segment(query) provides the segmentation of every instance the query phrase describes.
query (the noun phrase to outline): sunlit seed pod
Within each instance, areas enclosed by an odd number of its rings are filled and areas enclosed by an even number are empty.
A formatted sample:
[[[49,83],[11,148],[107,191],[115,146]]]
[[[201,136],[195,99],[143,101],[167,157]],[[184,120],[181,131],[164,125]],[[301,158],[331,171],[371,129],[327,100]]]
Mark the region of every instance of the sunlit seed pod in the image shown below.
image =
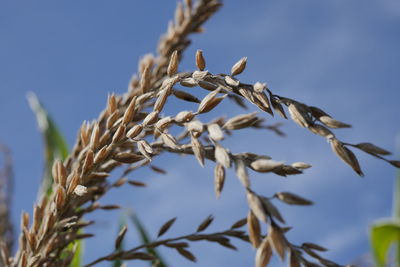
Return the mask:
[[[144,127],[140,124],[133,126],[127,133],[127,137],[132,139],[136,137],[142,132],[143,128]]]
[[[125,137],[125,133],[126,129],[125,125],[121,124],[123,125],[120,125],[114,134],[112,138],[112,143],[116,143],[120,141]]]
[[[195,115],[190,111],[181,111],[175,116],[174,120],[178,123],[183,123],[191,121],[194,117]]]
[[[158,119],[159,112],[158,111],[154,111],[150,113],[144,118],[143,123],[142,123],[144,127],[150,125],[154,124]]]
[[[283,166],[283,162],[279,162],[274,160],[266,159],[261,159],[263,158],[259,159],[258,159],[252,162],[250,165],[255,171],[260,172],[268,172],[272,171],[276,168]]]
[[[258,267],[266,267],[270,261],[272,254],[272,249],[268,236],[266,236],[261,243],[256,252],[256,257],[255,262],[256,262],[255,266]]]
[[[226,168],[230,168],[231,166],[231,161],[229,153],[226,149],[221,146],[222,145],[217,144],[215,147],[215,152],[214,154],[217,161],[219,163],[225,167]]]
[[[200,81],[204,79],[209,73],[208,71],[194,71],[192,74],[192,78],[198,81]]]
[[[196,65],[199,70],[202,71],[204,70],[206,65],[205,60],[203,56],[202,50],[197,50],[196,53]]]
[[[240,83],[239,80],[236,79],[228,75],[224,77],[224,79],[227,85],[235,87],[239,86]]]
[[[178,52],[176,49],[171,55],[169,64],[167,69],[167,73],[169,77],[172,77],[177,72],[178,68],[178,63],[179,65],[178,58]]]
[[[253,86],[254,91],[258,93],[262,93],[266,87],[267,87],[265,83],[256,82]]]
[[[107,111],[108,115],[109,115],[113,114],[116,110],[117,109],[116,98],[114,94],[110,94],[108,97],[107,106]]]
[[[239,74],[243,72],[246,66],[247,61],[247,57],[242,57],[238,62],[234,64],[231,70],[231,75],[234,76]]]
[[[271,244],[274,251],[278,254],[282,261],[285,259],[286,251],[288,248],[288,242],[279,227],[272,224],[269,228],[269,233],[268,237],[269,241]]]
[[[330,128],[349,128],[352,126],[349,124],[347,124],[336,120],[328,116],[322,116],[318,119],[324,124]]]
[[[213,140],[216,141],[220,141],[224,139],[224,135],[219,125],[215,123],[214,123],[207,125],[207,129],[209,133],[209,137]]]
[[[122,121],[122,123],[126,125],[126,124],[130,123],[135,115],[136,101],[137,97],[135,95],[131,100],[126,110],[125,111]]]
[[[289,113],[292,119],[299,125],[306,128],[309,127],[312,122],[311,118],[310,117],[306,111],[299,105],[295,103],[292,103],[288,105],[288,107]]]
[[[296,163],[292,163],[291,166],[293,167],[301,170],[311,168],[309,167],[313,167],[310,164],[302,162],[294,162]]]
[[[86,194],[87,194],[88,190],[87,192],[87,187],[86,187],[82,185],[77,185],[74,190],[74,194],[76,194],[78,196],[82,196]]]
[[[309,126],[308,129],[315,134],[319,135],[328,139],[334,138],[335,136],[329,129],[322,125],[318,124],[315,123],[315,124]]]

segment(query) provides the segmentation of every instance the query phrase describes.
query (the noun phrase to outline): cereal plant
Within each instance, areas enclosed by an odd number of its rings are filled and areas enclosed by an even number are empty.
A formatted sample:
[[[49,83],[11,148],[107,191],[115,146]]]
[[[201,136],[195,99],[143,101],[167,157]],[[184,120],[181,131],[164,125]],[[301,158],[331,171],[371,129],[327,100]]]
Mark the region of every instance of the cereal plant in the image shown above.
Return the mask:
[[[267,266],[273,254],[291,266],[343,266],[324,257],[325,247],[305,240],[301,243],[294,243],[287,236],[288,231],[297,231],[289,227],[275,203],[305,206],[314,204],[311,200],[292,192],[277,192],[271,196],[265,196],[262,188],[253,187],[251,181],[251,171],[284,177],[303,174],[311,165],[304,162],[285,162],[274,159],[269,155],[246,152],[232,152],[223,141],[234,136],[237,130],[246,129],[266,130],[278,135],[285,135],[279,124],[267,124],[266,118],[279,116],[293,122],[317,137],[326,139],[332,152],[360,176],[365,176],[361,166],[353,151],[357,150],[400,168],[400,162],[389,158],[390,152],[369,142],[348,143],[336,135],[337,128],[351,128],[350,124],[337,120],[320,106],[311,105],[278,93],[264,81],[246,81],[240,79],[240,74],[246,70],[247,58],[238,55],[239,60],[225,73],[213,73],[207,70],[207,51],[198,50],[194,55],[185,55],[192,58],[196,69],[182,70],[180,64],[184,51],[191,44],[190,35],[202,32],[204,23],[223,6],[219,0],[186,0],[177,4],[174,19],[168,25],[167,32],[161,36],[155,55],[149,54],[143,56],[139,63],[138,73],[132,76],[126,93],[119,95],[112,93],[105,97],[105,107],[95,120],[82,122],[73,148],[69,151],[55,124],[33,93],[28,96],[30,104],[36,115],[46,143],[46,159],[49,164],[41,188],[41,193],[31,216],[26,212],[22,214],[18,240],[14,241],[11,234],[12,228],[8,218],[9,197],[5,188],[11,184],[6,182],[11,175],[10,164],[6,164],[4,173],[0,174],[5,182],[0,184],[2,209],[0,214],[2,239],[1,254],[4,266],[94,266],[102,263],[117,266],[130,262],[134,267],[136,261],[147,261],[153,266],[167,266],[156,249],[161,247],[172,250],[193,263],[198,259],[191,251],[191,245],[196,242],[204,242],[236,250],[232,240],[238,240],[254,247],[254,262],[257,267]],[[174,226],[176,218],[169,219],[160,227],[155,240],[149,240],[143,230],[143,243],[133,247],[123,245],[128,229],[123,221],[114,241],[114,250],[89,262],[81,262],[82,241],[95,235],[85,228],[97,222],[84,219],[87,215],[97,211],[118,209],[119,205],[102,205],[101,200],[109,191],[122,186],[144,187],[146,183],[133,179],[138,168],[150,168],[157,173],[165,171],[151,164],[160,154],[174,154],[194,156],[202,168],[206,163],[214,166],[214,190],[217,198],[222,197],[228,169],[232,169],[244,189],[237,193],[247,199],[248,214],[241,214],[243,218],[217,231],[207,230],[217,215],[207,217],[195,227],[193,232],[166,237],[170,228]],[[217,106],[228,100],[239,109],[252,105],[260,110],[226,118],[215,112]],[[192,110],[181,110],[175,114],[166,114],[165,109],[171,97],[194,104]],[[204,92],[201,99],[191,93],[191,87]],[[122,174],[115,180],[110,179],[111,174],[117,168]],[[206,121],[203,114],[211,113],[214,120]],[[11,252],[13,242],[17,246],[16,253]],[[136,217],[136,227],[140,229],[141,223]]]

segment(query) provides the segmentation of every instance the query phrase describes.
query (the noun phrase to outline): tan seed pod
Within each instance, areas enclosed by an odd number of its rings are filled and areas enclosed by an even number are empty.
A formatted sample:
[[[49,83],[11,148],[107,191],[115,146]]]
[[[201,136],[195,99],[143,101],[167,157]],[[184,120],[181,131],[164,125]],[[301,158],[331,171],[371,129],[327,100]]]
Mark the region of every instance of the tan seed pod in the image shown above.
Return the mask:
[[[113,187],[119,187],[125,184],[128,180],[128,178],[124,177],[123,177],[119,179],[113,184]]]
[[[141,140],[137,142],[137,146],[140,153],[144,156],[150,161],[151,161],[151,155],[153,151],[150,145],[145,140]]]
[[[265,237],[261,243],[256,252],[255,265],[257,267],[266,267],[270,261],[272,254],[272,250],[268,237],[269,236]]]
[[[166,222],[160,227],[157,237],[159,237],[166,233],[174,223],[176,221],[177,217],[175,217],[171,219]]]
[[[327,249],[319,245],[313,243],[307,242],[305,243],[304,244],[303,242],[302,247],[306,247],[306,248],[315,250],[325,252],[323,251],[327,251]]]
[[[159,120],[155,125],[156,128],[162,132],[163,130],[169,126],[172,122],[172,118],[170,116],[166,116],[168,117],[165,117]]]
[[[301,265],[298,257],[294,251],[292,249],[289,255],[289,267],[301,267]]]
[[[30,219],[29,217],[29,213],[28,213],[24,211],[22,214],[21,219],[21,229],[25,228],[23,227],[29,228],[29,223]]]
[[[313,203],[313,202],[306,199],[295,194],[287,192],[280,192],[275,194],[275,196],[280,200],[288,204],[293,205],[312,205]]]
[[[63,206],[65,203],[66,197],[66,193],[64,188],[60,186],[57,187],[57,188],[55,201],[57,209],[57,210],[61,210]]]
[[[191,139],[191,143],[192,149],[196,158],[201,166],[204,167],[205,151],[203,146],[198,138],[192,135]]]
[[[143,130],[143,126],[140,124],[138,125],[136,125],[131,128],[127,133],[127,137],[133,139],[139,135],[142,131]]]
[[[193,120],[187,124],[186,127],[189,132],[196,133],[196,137],[200,135],[203,131],[204,130],[204,126],[200,121],[196,120]]]
[[[224,77],[224,79],[227,85],[228,84],[230,86],[236,87],[239,86],[240,82],[240,81],[228,75]]]
[[[175,116],[174,120],[178,123],[182,123],[191,121],[194,117],[195,115],[190,111],[181,111]]]
[[[177,72],[178,68],[178,52],[176,49],[171,55],[169,64],[167,70],[167,74],[170,78],[171,77]]]
[[[301,170],[311,168],[309,167],[313,167],[310,164],[302,162],[294,162],[296,163],[292,163],[291,166],[293,167]]]
[[[213,83],[201,80],[198,80],[198,85],[202,88],[209,91],[213,91],[217,89],[218,87],[219,86]]]
[[[206,65],[205,60],[203,56],[202,50],[197,50],[196,53],[196,65],[199,70],[202,71],[205,69]]]
[[[310,117],[308,114],[301,105],[294,103],[290,103],[288,106],[289,113],[291,117],[293,120],[294,121],[302,127],[308,128],[311,123],[312,122]]]
[[[358,175],[363,176],[364,176],[357,159],[353,152],[343,145],[340,141],[333,137],[330,141],[332,150],[334,151],[336,155],[351,167]]]
[[[234,64],[231,70],[231,75],[234,76],[239,74],[243,72],[246,66],[247,61],[247,57],[242,57],[238,62]]]
[[[145,66],[142,73],[141,72],[140,86],[141,92],[144,93],[148,92],[149,88],[150,90],[151,76],[151,70],[150,66]]]
[[[254,161],[250,164],[251,168],[258,172],[270,172],[279,167],[283,166],[283,162],[280,162],[273,160],[261,158]]]
[[[58,175],[59,179],[59,184],[63,187],[65,188],[67,179],[67,171],[64,165],[61,161],[58,161],[57,168]]]
[[[285,223],[285,221],[284,219],[279,211],[268,198],[264,197],[260,197],[260,199],[262,203],[264,210],[269,214],[280,221],[281,223]]]
[[[253,86],[254,91],[258,93],[262,93],[266,87],[267,87],[265,83],[256,82]]]
[[[154,105],[154,111],[161,112],[165,104],[170,93],[169,90],[165,89],[164,89],[162,90],[161,90],[159,95]]]
[[[152,112],[147,115],[143,121],[142,125],[145,127],[149,125],[151,125],[155,123],[158,119],[159,112],[158,111],[154,111]]]
[[[312,124],[314,125],[310,125],[308,129],[315,134],[319,135],[328,139],[334,138],[335,136],[329,129],[322,125],[318,124]]]
[[[178,2],[177,5],[177,7],[175,11],[175,22],[177,26],[178,24],[178,26],[182,24],[185,19],[184,14],[183,6],[181,2]]]
[[[212,215],[209,215],[208,217],[201,222],[196,231],[197,232],[201,232],[207,229],[209,225],[213,222],[214,218]]]
[[[263,204],[259,196],[250,190],[247,190],[247,201],[249,206],[251,210],[257,218],[265,223],[267,223],[268,218],[268,214],[265,209]]]
[[[161,136],[161,138],[164,144],[173,149],[179,149],[179,146],[175,138],[170,134],[166,133],[162,133]]]
[[[173,92],[174,96],[185,101],[197,103],[198,103],[202,102],[196,97],[184,91],[178,90],[173,90]]]
[[[205,102],[203,106],[199,106],[198,111],[198,113],[206,113],[210,111],[216,107],[222,100],[224,100],[227,95],[223,95],[222,97],[217,97],[210,99],[206,104]]]
[[[258,105],[257,106],[264,111],[269,113],[269,114],[273,115],[272,109],[271,109],[269,100],[266,94],[263,92],[260,93],[254,92],[254,94],[253,94],[256,99],[257,100],[262,104]]]
[[[385,155],[389,155],[392,154],[388,151],[375,145],[371,143],[360,143],[353,146],[355,146],[356,147],[367,153],[374,154]]]
[[[217,94],[220,92],[220,89],[218,89],[211,92],[203,98],[199,105],[198,112],[201,113],[206,112],[203,110],[210,110],[210,107],[212,104],[213,99],[215,99]]]
[[[187,259],[193,262],[196,262],[197,261],[195,256],[189,251],[183,248],[180,247],[176,249],[178,253]]]
[[[215,149],[215,157],[217,162],[221,164],[226,168],[230,168],[231,167],[231,163],[230,156],[227,150],[220,145],[218,144],[216,144]]]
[[[115,160],[119,162],[126,163],[134,163],[139,161],[145,158],[141,155],[136,154],[127,152],[121,152],[119,153],[114,155],[113,158]]]
[[[87,146],[89,143],[89,126],[88,122],[84,121],[80,129],[80,138],[83,147]]]
[[[107,106],[107,113],[109,116],[115,112],[117,108],[116,98],[114,94],[110,94],[108,97]]]
[[[90,146],[92,150],[97,150],[98,146],[99,146],[100,132],[98,123],[95,123],[91,134],[89,146]]]
[[[324,124],[330,128],[347,128],[351,127],[351,125],[338,121],[334,119],[329,116],[322,116],[318,119]]]
[[[107,144],[106,146],[102,147],[96,154],[94,158],[94,164],[98,164],[104,160],[106,158],[110,151],[108,148]]]
[[[198,85],[198,82],[193,78],[186,78],[182,80],[181,79],[180,83],[182,86],[187,87],[194,87]]]
[[[126,126],[122,124],[118,127],[118,128],[114,134],[112,138],[112,143],[114,144],[120,142],[125,136]]]
[[[115,241],[115,250],[119,250],[121,246],[123,240],[127,231],[128,230],[127,225],[124,225],[119,232],[117,237]]]
[[[250,187],[250,182],[247,171],[247,168],[244,161],[242,159],[238,158],[236,158],[235,161],[235,171],[237,176],[244,187]]]
[[[107,119],[106,124],[107,129],[111,129],[114,125],[117,120],[118,120],[119,116],[119,115],[118,111],[113,112]]]
[[[235,130],[244,128],[252,126],[258,119],[257,116],[257,112],[253,112],[253,113],[246,114],[242,114],[234,117],[228,120],[223,126],[223,128],[230,130]]]
[[[284,110],[282,106],[275,98],[271,98],[270,101],[271,99],[271,104],[275,111],[278,112],[279,115],[284,118],[287,119],[287,117]]]
[[[192,78],[196,80],[197,81],[205,80],[203,79],[210,73],[207,71],[194,71],[192,74]]]
[[[287,248],[288,248],[288,243],[284,235],[279,227],[275,225],[271,225],[269,229],[269,233],[268,237],[269,241],[272,246],[273,250],[279,255],[282,261],[284,261]]]
[[[222,131],[220,127],[217,123],[213,123],[208,125],[207,124],[207,129],[209,133],[209,137],[213,140],[216,141],[220,141],[224,139],[224,136]]]
[[[89,149],[86,154],[86,155],[82,169],[82,173],[86,173],[93,165],[94,161],[94,154],[92,150],[90,149]]]
[[[135,95],[131,100],[126,110],[125,111],[122,121],[122,123],[126,125],[132,121],[135,115],[136,101],[137,97]]]
[[[69,184],[68,185],[67,193],[68,195],[74,192],[75,189],[79,182],[79,177],[75,172],[74,174],[70,180]]]
[[[225,178],[225,169],[221,164],[217,163],[215,166],[214,173],[214,179],[215,191],[217,198],[219,198],[221,193],[224,186]]]
[[[249,239],[251,243],[254,248],[258,248],[260,246],[261,240],[261,229],[260,224],[257,218],[251,210],[248,213],[247,220],[247,224],[249,236]]]

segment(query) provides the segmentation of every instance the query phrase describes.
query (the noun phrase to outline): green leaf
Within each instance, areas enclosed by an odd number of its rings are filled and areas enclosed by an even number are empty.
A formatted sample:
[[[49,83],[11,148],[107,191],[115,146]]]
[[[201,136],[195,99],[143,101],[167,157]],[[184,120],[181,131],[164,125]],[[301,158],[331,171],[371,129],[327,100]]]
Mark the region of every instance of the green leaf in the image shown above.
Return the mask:
[[[51,193],[53,178],[51,173],[52,165],[56,159],[65,160],[68,156],[68,146],[62,134],[53,120],[34,93],[30,92],[27,95],[28,101],[32,110],[36,116],[36,119],[44,140],[45,152],[45,172],[43,177],[41,190],[39,194],[45,192],[49,196]]]
[[[152,242],[148,234],[143,225],[136,214],[134,212],[130,211],[129,213],[129,217],[130,217],[132,222],[136,228],[139,233],[140,236],[143,244],[148,244]],[[158,267],[168,267],[164,260],[162,259],[160,255],[155,249],[151,248],[147,248],[147,252],[157,258],[159,261]]]
[[[53,178],[51,172],[54,161],[57,159],[64,161],[68,157],[69,153],[67,142],[62,134],[59,130],[56,124],[47,111],[40,102],[36,95],[31,92],[26,95],[30,106],[36,117],[37,122],[43,138],[45,150],[45,169],[39,194],[39,196],[45,194],[50,197],[52,190]],[[83,240],[78,240],[68,245],[67,251],[75,251],[70,267],[81,267],[81,260],[83,252]],[[84,233],[81,229],[78,233]]]
[[[400,241],[400,221],[386,221],[388,222],[383,222],[375,224],[371,228],[371,244],[377,266],[385,266],[385,265],[390,247],[393,243],[393,242]]]

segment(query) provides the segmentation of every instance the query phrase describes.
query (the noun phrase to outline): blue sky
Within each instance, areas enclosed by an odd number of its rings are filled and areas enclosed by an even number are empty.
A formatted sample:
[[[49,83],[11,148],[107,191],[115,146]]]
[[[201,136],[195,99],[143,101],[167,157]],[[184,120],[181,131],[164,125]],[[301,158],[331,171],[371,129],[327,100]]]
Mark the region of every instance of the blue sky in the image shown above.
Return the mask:
[[[193,57],[196,49],[203,49],[208,69],[213,73],[228,72],[233,64],[244,55],[248,57],[247,71],[239,76],[245,82],[267,82],[274,92],[323,109],[339,120],[352,124],[354,128],[337,130],[337,134],[341,140],[352,143],[369,141],[394,152],[396,135],[399,131],[398,108],[400,74],[400,3],[395,0],[337,0],[333,1],[301,0],[295,1],[226,1],[221,11],[206,24],[206,33],[194,36],[192,46],[186,51],[181,70],[194,69]],[[94,119],[104,106],[108,92],[123,93],[132,74],[136,72],[138,59],[146,53],[155,51],[155,45],[175,8],[175,1],[107,1],[103,0],[71,1],[0,1],[0,121],[1,125],[0,142],[8,145],[13,152],[15,172],[15,191],[12,210],[14,222],[18,225],[22,209],[31,212],[43,168],[42,140],[25,97],[28,91],[35,92],[56,120],[71,146],[82,121]],[[333,154],[325,141],[290,122],[264,115],[269,123],[284,121],[283,129],[289,136],[281,138],[264,131],[239,131],[223,144],[234,152],[249,151],[266,154],[285,162],[306,161],[314,166],[304,174],[286,179],[270,175],[251,174],[254,187],[259,194],[271,195],[277,191],[293,191],[316,202],[314,207],[290,207],[279,205],[288,224],[295,227],[288,236],[294,242],[316,242],[330,249],[326,256],[341,263],[350,263],[368,252],[368,227],[376,219],[390,216],[392,186],[395,175],[395,168],[357,152],[366,177],[359,178]],[[178,221],[170,234],[185,234],[193,230],[199,222],[212,212],[217,219],[210,229],[217,231],[230,226],[232,222],[245,216],[247,209],[242,188],[233,173],[229,172],[227,183],[220,200],[215,199],[213,191],[213,164],[209,161],[203,170],[192,157],[162,156],[153,163],[169,170],[166,177],[142,169],[132,178],[144,179],[149,185],[148,189],[123,188],[111,193],[103,200],[103,204],[120,203],[125,207],[132,207],[147,224],[149,232],[156,234],[159,226],[171,217],[178,216]],[[249,246],[236,242],[240,249],[236,252],[214,246],[210,249],[206,244],[194,244],[193,252],[199,257],[199,266],[251,266],[254,252]],[[118,212],[99,212],[93,216],[99,223],[90,229],[98,235],[87,246],[87,261],[110,251],[117,231]],[[175,266],[193,266],[173,252],[162,250],[164,257]],[[217,108],[214,114],[232,116],[243,111],[228,103]],[[175,114],[181,107],[195,109],[193,105],[171,102],[165,114]],[[128,243],[132,246],[139,241],[136,232],[131,228]],[[188,89],[201,97],[205,94],[199,89]]]

